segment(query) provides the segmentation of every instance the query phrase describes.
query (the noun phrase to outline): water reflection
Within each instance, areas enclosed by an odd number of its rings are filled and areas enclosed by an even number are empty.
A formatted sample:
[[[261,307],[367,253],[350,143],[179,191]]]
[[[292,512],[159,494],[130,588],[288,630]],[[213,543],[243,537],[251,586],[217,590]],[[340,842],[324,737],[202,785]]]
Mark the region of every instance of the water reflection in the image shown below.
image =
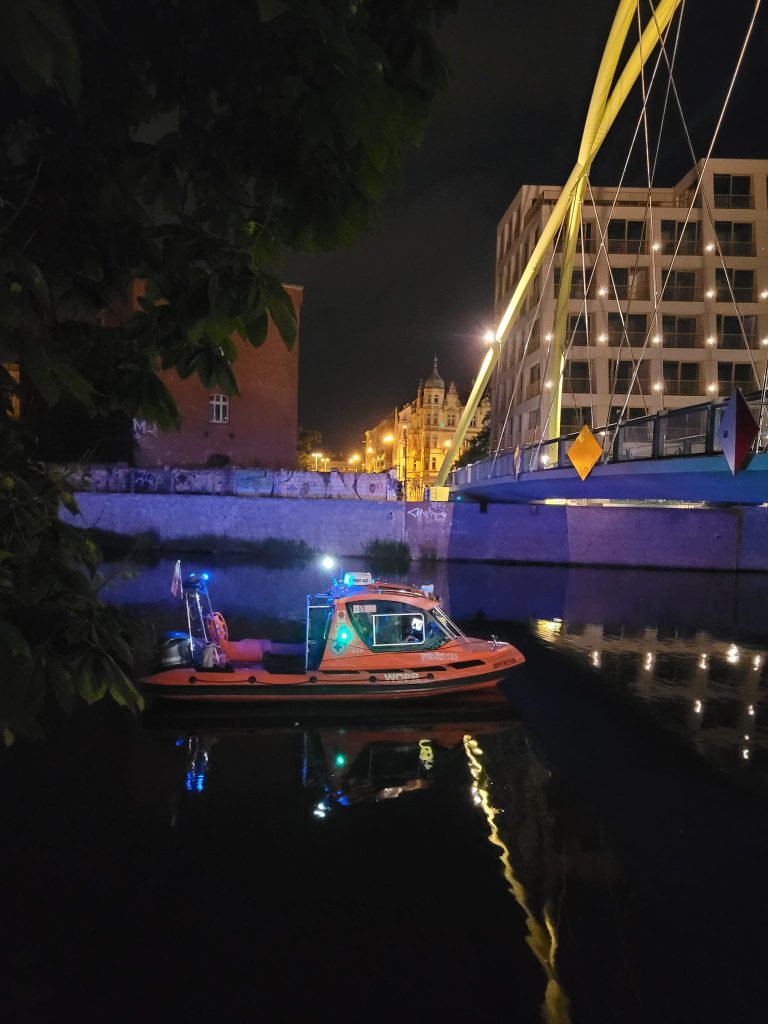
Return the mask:
[[[292,752],[293,776],[304,795],[305,816],[314,819],[325,835],[337,819],[349,819],[367,806],[384,807],[394,801],[420,804],[422,813],[435,816],[436,803],[448,806],[449,815],[461,818],[469,807],[476,839],[484,838],[494,850],[498,893],[505,887],[514,901],[506,910],[510,963],[529,956],[541,971],[538,1001],[541,1019],[550,1024],[569,1024],[569,1002],[558,968],[560,917],[564,910],[569,876],[583,876],[586,849],[584,837],[595,830],[586,816],[570,815],[574,833],[568,836],[556,828],[553,812],[558,788],[550,773],[531,752],[523,728],[506,707],[474,719],[432,711],[401,717],[402,713],[386,716],[375,724],[306,722],[294,725],[261,725],[241,719],[207,732],[175,734],[173,718],[147,723],[159,743],[178,750],[178,771],[169,824],[177,828],[185,799],[227,801],[233,773],[245,758],[243,744],[253,747],[268,743]],[[618,873],[613,855],[603,851],[592,865],[593,878],[611,884]],[[464,871],[478,871],[484,857],[464,863]],[[510,942],[522,926],[525,943],[517,947]],[[377,828],[371,820],[364,828]]]
[[[620,689],[640,705],[646,707],[658,722],[691,744],[705,758],[724,769],[733,770],[751,765],[764,772],[768,767],[768,731],[765,726],[768,706],[764,684],[767,648],[729,641],[697,629],[673,629],[624,623],[620,625],[552,619],[536,619],[532,624],[535,634],[548,645],[568,651],[599,672],[603,682]]]

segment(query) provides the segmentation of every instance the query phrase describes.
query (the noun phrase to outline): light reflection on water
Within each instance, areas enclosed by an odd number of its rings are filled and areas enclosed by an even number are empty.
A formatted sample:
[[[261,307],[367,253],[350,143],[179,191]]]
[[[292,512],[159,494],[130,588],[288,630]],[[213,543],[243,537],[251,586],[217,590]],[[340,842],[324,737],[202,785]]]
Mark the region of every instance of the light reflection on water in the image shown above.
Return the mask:
[[[750,757],[739,766],[754,774],[764,751],[762,681],[768,645],[761,615],[768,589],[762,578],[454,564],[414,568],[410,580],[434,583],[451,615],[483,632],[507,635],[529,655],[527,670],[509,678],[507,715],[486,717],[462,708],[392,709],[375,722],[333,711],[245,716],[240,711],[152,708],[139,723],[110,706],[97,706],[58,726],[43,745],[20,744],[0,761],[1,876],[7,879],[0,943],[7,950],[4,1004],[19,1019],[47,1020],[88,991],[93,1017],[171,1021],[189,1013],[215,1020],[297,1019],[320,1010],[379,1019],[485,1016],[556,1023],[760,1021],[767,994],[761,939],[768,908],[763,879],[768,850],[762,790],[731,787],[674,743],[670,752],[599,696],[607,686],[731,771],[739,764],[740,736],[750,734]],[[288,629],[300,624],[306,593],[324,589],[328,578],[320,569],[268,570],[238,560],[197,562],[189,567],[213,570],[212,596],[231,622]],[[108,599],[151,616],[161,630],[181,625],[170,590],[173,561],[167,559],[105,589]],[[149,966],[163,965],[161,991]]]

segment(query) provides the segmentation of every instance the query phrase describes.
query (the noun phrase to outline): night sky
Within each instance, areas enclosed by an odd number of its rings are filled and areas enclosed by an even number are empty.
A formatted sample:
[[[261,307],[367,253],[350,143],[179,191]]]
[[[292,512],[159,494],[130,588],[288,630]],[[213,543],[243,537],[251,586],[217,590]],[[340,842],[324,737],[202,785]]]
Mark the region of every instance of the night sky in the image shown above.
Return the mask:
[[[438,101],[421,147],[406,154],[402,188],[382,204],[380,225],[350,249],[288,260],[283,280],[305,285],[301,332],[299,416],[300,426],[321,431],[325,450],[359,451],[363,431],[415,395],[419,379],[429,376],[434,353],[445,381],[454,380],[465,398],[483,357],[482,332],[492,326],[496,225],[522,183],[562,184],[573,167],[596,71],[618,0],[593,0],[587,5],[551,0],[524,5],[498,0],[464,0],[440,33],[451,68],[451,84]],[[708,0],[687,0],[677,60],[676,82],[698,159],[704,156],[753,10],[750,0],[738,0],[726,8]],[[768,49],[768,10],[761,10],[714,154],[729,157],[768,157],[765,68]],[[597,185],[617,182],[640,107],[639,85],[630,97],[594,164],[592,179]],[[655,184],[672,186],[693,164],[674,104],[666,119]],[[626,184],[644,184],[644,149],[638,148]],[[661,100],[667,73],[655,89]]]

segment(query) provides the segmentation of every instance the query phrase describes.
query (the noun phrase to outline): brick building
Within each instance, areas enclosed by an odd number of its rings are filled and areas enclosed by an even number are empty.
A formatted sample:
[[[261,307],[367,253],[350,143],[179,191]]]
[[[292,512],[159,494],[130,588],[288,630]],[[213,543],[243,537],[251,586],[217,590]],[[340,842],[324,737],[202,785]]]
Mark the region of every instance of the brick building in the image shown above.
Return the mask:
[[[141,467],[169,466],[187,468],[227,464],[244,467],[295,468],[297,461],[298,398],[298,340],[291,351],[286,348],[275,325],[270,320],[267,338],[258,349],[236,335],[237,357],[233,367],[240,392],[239,396],[227,396],[206,388],[195,375],[183,381],[173,370],[160,373],[161,378],[177,402],[183,421],[179,432],[163,432],[148,422],[133,420],[134,464]],[[303,297],[303,286],[285,285],[297,314],[297,329]]]

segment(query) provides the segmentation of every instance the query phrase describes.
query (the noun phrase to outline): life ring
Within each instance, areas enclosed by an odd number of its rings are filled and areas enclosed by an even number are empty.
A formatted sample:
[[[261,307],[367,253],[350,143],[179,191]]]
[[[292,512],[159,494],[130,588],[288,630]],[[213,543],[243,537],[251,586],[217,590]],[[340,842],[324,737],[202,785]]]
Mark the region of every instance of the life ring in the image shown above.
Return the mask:
[[[227,623],[222,614],[218,611],[214,611],[207,615],[205,620],[210,640],[217,644],[221,644],[229,639]]]

